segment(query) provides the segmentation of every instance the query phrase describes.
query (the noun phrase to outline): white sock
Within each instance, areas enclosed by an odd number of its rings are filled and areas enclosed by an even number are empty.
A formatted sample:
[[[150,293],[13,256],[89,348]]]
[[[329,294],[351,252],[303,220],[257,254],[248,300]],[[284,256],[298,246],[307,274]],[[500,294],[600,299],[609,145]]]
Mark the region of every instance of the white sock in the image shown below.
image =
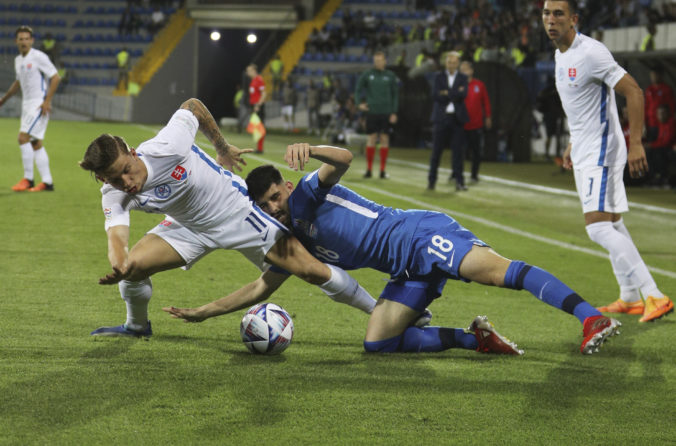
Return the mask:
[[[150,277],[141,281],[133,282],[124,280],[120,281],[118,285],[122,298],[126,303],[127,313],[126,326],[131,330],[138,331],[142,331],[146,329],[148,324],[148,304],[152,294],[152,283]]]
[[[631,239],[631,235],[630,235],[628,230],[624,224],[622,216],[618,221],[612,223],[613,227],[628,238]]]
[[[621,289],[639,288],[644,297],[652,296],[658,298],[663,297],[650,273],[631,239],[614,228],[612,222],[596,222],[585,227],[591,240],[599,244],[609,252],[611,264]],[[625,296],[629,298],[634,298],[636,294]]]
[[[51,174],[49,164],[49,159],[46,150],[44,146],[38,150],[34,151],[35,163],[41,176],[42,182],[50,185],[54,183]]]
[[[632,284],[632,286],[628,287],[620,286],[620,297],[623,301],[628,302],[635,302],[640,300],[641,296],[638,287]],[[618,221],[612,223],[614,229],[624,235],[629,239],[633,241],[630,234],[628,230],[624,224],[622,216]]]
[[[34,156],[34,152],[31,142],[20,145],[24,170],[24,178],[32,181],[34,178],[34,171],[33,166]]]
[[[369,314],[372,312],[376,304],[376,300],[353,278],[345,271],[332,265],[327,265],[331,270],[331,279],[320,286],[323,292],[329,296],[334,301],[346,304],[359,309]]]

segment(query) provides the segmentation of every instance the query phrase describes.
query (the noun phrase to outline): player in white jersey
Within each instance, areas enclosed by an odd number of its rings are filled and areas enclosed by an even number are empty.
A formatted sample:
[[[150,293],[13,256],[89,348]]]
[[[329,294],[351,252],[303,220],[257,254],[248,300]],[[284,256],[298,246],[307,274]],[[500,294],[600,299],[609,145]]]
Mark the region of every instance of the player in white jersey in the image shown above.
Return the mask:
[[[571,0],[555,1],[545,1],[543,8],[544,29],[557,48],[555,55],[556,84],[569,125],[570,142],[564,154],[563,167],[574,170],[576,186],[582,205],[587,233],[591,239],[609,251],[611,264],[620,288],[620,299],[598,310],[614,313],[641,314],[640,322],[653,321],[673,311],[673,302],[659,290],[637,249],[620,215],[629,210],[623,182],[623,170],[626,162],[632,177],[641,177],[649,169],[642,144],[644,100],[642,91],[632,76],[620,67],[603,44],[575,31],[578,19],[576,2]],[[629,115],[630,147],[626,148],[615,102],[615,90],[626,98]]]
[[[121,137],[103,134],[90,144],[80,165],[106,184],[101,188],[103,209],[108,240],[108,257],[113,271],[98,280],[101,285],[119,283],[120,292],[127,305],[127,319],[124,325],[98,328],[91,335],[147,337],[152,334],[147,308],[152,292],[151,275],[157,272],[180,267],[187,269],[205,255],[216,249],[236,249],[263,271],[271,264],[284,268],[304,280],[317,285],[334,300],[349,304],[370,313],[376,301],[343,270],[320,263],[278,222],[263,212],[249,199],[245,181],[219,165],[241,170],[240,164],[246,164],[240,155],[251,150],[240,150],[226,142],[211,114],[198,99],[189,99],[172,117],[168,124],[152,139],[133,149]],[[129,210],[140,210],[167,215],[128,252]],[[216,162],[193,143],[198,129],[204,133],[219,154]]]
[[[57,70],[46,54],[32,47],[34,41],[32,28],[26,26],[21,26],[15,31],[16,42],[19,52],[15,60],[16,79],[0,100],[0,107],[21,88],[23,98],[20,130],[18,140],[21,151],[25,177],[11,188],[15,191],[50,191],[54,190],[49,164],[49,159],[43,141],[51,110],[51,101],[60,81]],[[40,173],[42,182],[36,186],[34,182],[34,161]]]

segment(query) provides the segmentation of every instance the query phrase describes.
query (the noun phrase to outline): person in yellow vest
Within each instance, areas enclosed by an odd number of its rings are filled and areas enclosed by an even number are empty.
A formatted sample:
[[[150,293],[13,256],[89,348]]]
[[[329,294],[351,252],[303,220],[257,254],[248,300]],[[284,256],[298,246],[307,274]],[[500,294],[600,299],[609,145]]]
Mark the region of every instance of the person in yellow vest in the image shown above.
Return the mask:
[[[39,49],[47,55],[54,65],[58,67],[60,63],[60,57],[61,49],[59,44],[56,40],[51,33],[46,33]]]
[[[116,55],[118,70],[118,81],[117,85],[118,89],[127,90],[129,85],[129,53],[126,47],[123,47]]]
[[[640,52],[655,51],[655,36],[657,33],[657,29],[654,23],[649,23],[647,27],[648,34],[643,38],[640,48]]]
[[[279,53],[277,53],[274,59],[270,63],[270,70],[272,77],[272,94],[278,96],[279,96],[280,92],[280,88],[282,83],[284,65],[282,61]]]
[[[244,98],[244,90],[239,82],[236,86],[236,90],[235,94],[233,98],[233,104],[234,108],[237,118],[237,129],[238,133],[242,133],[243,128],[246,126],[246,122],[248,115],[248,109],[246,105],[243,100]]]

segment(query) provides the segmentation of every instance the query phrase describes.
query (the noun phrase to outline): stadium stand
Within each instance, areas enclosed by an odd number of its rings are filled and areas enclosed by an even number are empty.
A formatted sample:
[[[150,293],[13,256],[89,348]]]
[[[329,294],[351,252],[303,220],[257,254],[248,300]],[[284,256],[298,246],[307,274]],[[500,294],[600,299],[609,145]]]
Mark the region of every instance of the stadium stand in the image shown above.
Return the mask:
[[[121,34],[118,30],[121,16],[128,4],[125,0],[31,0],[24,2],[0,3],[0,54],[5,60],[13,57],[18,53],[13,39],[16,27],[26,24],[34,28],[37,48],[46,33],[51,33],[62,48],[61,57],[62,67],[69,71],[69,84],[101,91],[101,86],[107,91],[117,83],[117,68],[115,62],[115,55],[123,46],[128,48],[133,62],[143,55],[152,40],[152,36],[142,26],[137,33]],[[153,9],[146,7],[132,7],[133,12],[139,16],[142,22],[147,22]],[[175,7],[164,8],[164,14],[168,16],[176,12]]]

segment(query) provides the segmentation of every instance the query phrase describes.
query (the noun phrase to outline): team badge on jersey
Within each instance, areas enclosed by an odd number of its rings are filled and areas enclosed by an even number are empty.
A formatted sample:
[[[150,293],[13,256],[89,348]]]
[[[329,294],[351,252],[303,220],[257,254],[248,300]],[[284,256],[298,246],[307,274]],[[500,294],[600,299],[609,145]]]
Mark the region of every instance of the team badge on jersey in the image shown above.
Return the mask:
[[[32,64],[30,63],[27,64],[27,69],[31,69],[32,68]]]
[[[577,73],[576,68],[569,68],[568,71],[568,76],[570,80],[570,81],[574,81],[576,79],[577,75]]]
[[[162,185],[156,186],[154,190],[155,195],[159,198],[162,199],[168,198],[171,194],[171,188],[168,184],[164,184]]]
[[[180,165],[177,165],[171,175],[171,177],[178,181],[181,181],[186,179],[187,177],[187,173],[185,168]]]

